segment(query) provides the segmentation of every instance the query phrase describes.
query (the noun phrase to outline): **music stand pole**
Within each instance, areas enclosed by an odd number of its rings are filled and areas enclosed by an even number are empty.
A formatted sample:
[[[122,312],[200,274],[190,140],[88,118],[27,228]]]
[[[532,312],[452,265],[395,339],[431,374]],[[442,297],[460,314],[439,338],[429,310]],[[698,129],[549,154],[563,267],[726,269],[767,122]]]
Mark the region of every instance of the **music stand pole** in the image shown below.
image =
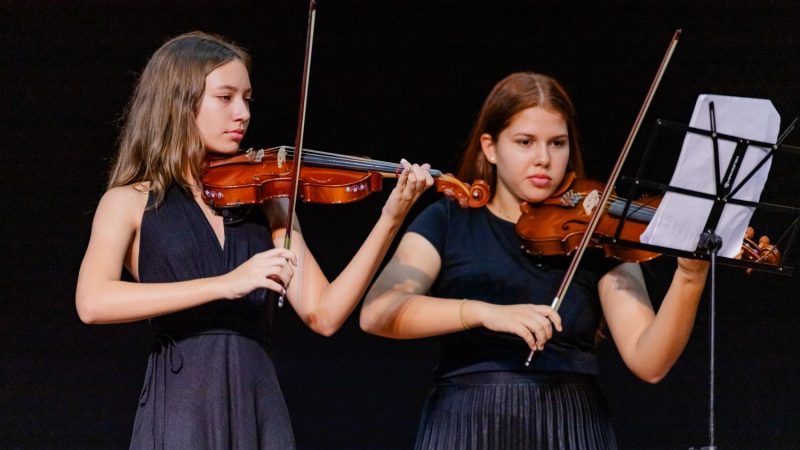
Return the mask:
[[[714,413],[715,405],[715,299],[716,288],[715,286],[716,276],[716,261],[717,253],[722,246],[722,240],[720,236],[716,235],[712,229],[707,229],[700,237],[698,248],[706,251],[710,256],[710,270],[711,274],[710,289],[710,317],[709,342],[710,346],[709,369],[709,442],[708,446],[701,447],[700,450],[716,450],[715,441],[715,417]],[[694,450],[693,446],[690,450]]]

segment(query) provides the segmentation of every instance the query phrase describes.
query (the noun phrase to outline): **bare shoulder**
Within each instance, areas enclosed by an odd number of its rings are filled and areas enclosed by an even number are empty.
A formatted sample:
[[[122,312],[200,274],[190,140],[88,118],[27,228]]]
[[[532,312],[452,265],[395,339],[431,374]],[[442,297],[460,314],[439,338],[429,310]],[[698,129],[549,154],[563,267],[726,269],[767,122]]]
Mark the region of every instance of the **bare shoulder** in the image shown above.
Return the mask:
[[[141,217],[147,204],[148,194],[147,186],[141,184],[113,187],[103,195],[98,206],[96,214],[96,218],[106,218],[110,219],[125,220],[129,219],[139,221],[135,218]]]
[[[103,195],[103,199],[109,198],[113,201],[140,201],[142,197],[146,200],[149,192],[149,188],[147,184],[143,183],[138,183],[129,185],[114,187],[109,190]]]
[[[136,253],[137,243],[141,221],[147,203],[148,191],[134,185],[111,188],[102,197],[95,213],[88,246],[81,267],[81,275],[78,282],[93,279],[91,274],[101,274],[108,279],[119,279],[120,268],[124,264],[130,269],[136,278],[136,263],[139,257]]]
[[[140,183],[138,184],[115,187],[107,191],[102,197],[101,202],[118,202],[127,203],[128,205],[142,202],[143,200],[146,203],[149,191],[146,185]]]

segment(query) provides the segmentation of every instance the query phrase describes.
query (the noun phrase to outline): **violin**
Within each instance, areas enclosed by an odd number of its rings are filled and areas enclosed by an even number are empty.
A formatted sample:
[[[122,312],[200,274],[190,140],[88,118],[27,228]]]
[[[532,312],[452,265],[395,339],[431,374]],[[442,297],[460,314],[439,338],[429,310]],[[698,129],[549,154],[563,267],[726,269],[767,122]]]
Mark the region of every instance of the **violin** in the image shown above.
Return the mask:
[[[525,203],[521,205],[522,215],[516,225],[516,230],[523,242],[522,247],[529,254],[540,256],[569,255],[573,253],[585,233],[593,212],[598,206],[599,195],[604,191],[605,187],[601,182],[589,179],[576,179],[575,174],[570,173],[562,187],[549,198],[537,204]],[[638,241],[653,215],[661,197],[646,198],[632,203],[625,225],[619,238],[630,241]],[[592,237],[611,237],[615,236],[626,200],[617,198],[612,194]],[[650,260],[660,255],[654,252],[611,245],[602,245],[605,255],[628,262],[642,262]],[[595,247],[600,245],[598,239],[593,239],[590,245]]]
[[[281,146],[262,150],[248,150],[242,154],[226,158],[208,161],[207,169],[201,178],[203,200],[214,209],[236,208],[244,205],[259,204],[271,199],[291,196],[294,147]],[[308,149],[303,149],[299,178],[298,197],[305,202],[328,204],[348,203],[360,200],[372,193],[382,190],[382,179],[395,178],[402,172],[402,166],[398,164]],[[430,170],[436,190],[457,201],[461,207],[479,208],[485,205],[489,199],[490,187],[484,180],[475,180],[470,186],[449,174],[436,170]]]
[[[592,215],[599,206],[598,199],[606,187],[601,182],[589,179],[576,179],[575,173],[569,173],[562,184],[551,197],[537,204],[525,203],[521,205],[522,215],[516,225],[516,230],[523,243],[522,248],[529,254],[540,256],[569,255],[574,252],[584,235]],[[599,238],[615,238],[622,219],[623,211],[628,200],[620,198],[612,193],[606,204],[591,240],[590,246],[603,248],[605,256],[628,262],[645,262],[661,255],[656,252],[610,244],[602,244]],[[654,215],[663,196],[646,196],[631,202],[618,238],[625,241],[637,242]],[[770,241],[769,237],[763,235],[757,244],[754,240],[755,231],[752,227],[748,227],[737,259],[744,259],[760,263],[776,265],[780,264],[780,252]]]
[[[770,242],[769,236],[760,236],[758,243],[754,242],[755,230],[751,227],[747,227],[740,252],[734,258],[774,265],[780,264],[781,258],[780,250]],[[748,268],[748,274],[753,270]]]

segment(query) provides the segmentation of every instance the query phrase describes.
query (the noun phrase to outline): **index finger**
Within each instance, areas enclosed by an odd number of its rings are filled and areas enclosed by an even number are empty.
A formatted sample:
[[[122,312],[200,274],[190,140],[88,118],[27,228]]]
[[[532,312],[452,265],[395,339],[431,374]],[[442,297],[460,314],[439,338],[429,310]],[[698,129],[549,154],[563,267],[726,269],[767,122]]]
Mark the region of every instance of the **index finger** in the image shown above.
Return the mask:
[[[285,259],[295,265],[297,264],[297,258],[294,252],[288,249],[281,247],[273,249],[276,256],[285,258]]]
[[[562,323],[560,315],[553,309],[548,307],[549,311],[545,315],[548,319],[559,332],[563,331],[562,327]]]

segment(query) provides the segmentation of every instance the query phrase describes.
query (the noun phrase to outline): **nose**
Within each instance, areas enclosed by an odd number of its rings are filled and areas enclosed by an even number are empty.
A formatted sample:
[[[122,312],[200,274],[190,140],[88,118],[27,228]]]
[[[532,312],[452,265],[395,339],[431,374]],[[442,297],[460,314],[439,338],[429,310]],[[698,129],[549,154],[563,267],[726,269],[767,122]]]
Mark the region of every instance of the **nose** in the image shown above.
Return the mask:
[[[532,157],[534,165],[544,167],[548,167],[550,162],[550,154],[548,146],[546,142],[539,142],[534,145],[534,149]]]
[[[250,107],[248,102],[244,98],[239,98],[236,103],[236,107],[234,109],[234,120],[246,123],[250,120]]]

